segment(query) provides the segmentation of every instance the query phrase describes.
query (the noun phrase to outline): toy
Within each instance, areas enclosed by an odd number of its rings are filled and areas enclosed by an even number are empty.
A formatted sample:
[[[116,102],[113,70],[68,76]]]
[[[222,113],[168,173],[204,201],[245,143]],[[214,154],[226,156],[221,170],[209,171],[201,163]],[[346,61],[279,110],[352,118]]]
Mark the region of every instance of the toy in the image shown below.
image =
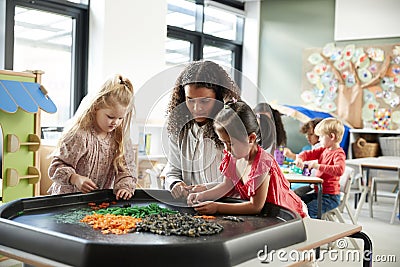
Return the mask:
[[[285,158],[283,154],[284,150],[284,146],[279,146],[274,152],[274,156],[278,164],[281,165],[285,162],[284,161]]]
[[[295,165],[292,165],[290,168],[293,173],[302,174],[303,172],[303,170]]]
[[[306,176],[310,176],[311,174],[311,169],[309,169],[307,164],[305,164],[303,169],[302,171],[302,175]]]
[[[41,79],[42,71],[25,72],[17,72],[0,70],[0,167],[0,178],[1,183],[0,190],[0,198],[2,202],[8,202],[17,199],[35,196],[40,194],[39,190],[40,172],[40,159],[38,151],[41,142],[40,135],[40,110],[50,113],[56,112],[57,108],[47,94],[47,92],[40,83]]]

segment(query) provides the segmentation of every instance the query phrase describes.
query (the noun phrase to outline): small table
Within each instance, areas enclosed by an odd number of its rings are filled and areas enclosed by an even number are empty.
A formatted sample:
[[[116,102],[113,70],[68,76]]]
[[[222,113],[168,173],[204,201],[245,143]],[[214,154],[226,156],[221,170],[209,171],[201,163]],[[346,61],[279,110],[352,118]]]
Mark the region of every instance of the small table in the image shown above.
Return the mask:
[[[323,179],[318,177],[312,176],[305,176],[300,174],[292,173],[284,173],[285,176],[287,180],[291,183],[304,183],[317,184],[318,190],[317,198],[318,206],[318,211],[317,218],[321,220],[322,212],[322,187]]]
[[[358,165],[365,181],[363,186],[362,191],[355,214],[355,219],[357,220],[360,213],[363,205],[366,200],[367,195],[369,191],[370,177],[369,173],[371,169],[380,170],[393,171],[397,172],[400,184],[400,157],[388,156],[383,156],[379,157],[368,157],[364,158],[350,159],[346,160],[346,165]],[[391,221],[395,219],[393,217]],[[400,208],[399,211],[400,214]]]
[[[307,240],[290,246],[277,251],[282,251],[286,252],[286,255],[292,255],[294,251],[305,251],[317,248],[325,244],[331,243],[343,238],[348,237],[362,239],[364,243],[364,250],[359,252],[364,256],[363,259],[363,267],[372,266],[372,251],[373,253],[372,243],[369,237],[362,230],[362,226],[321,220],[308,218],[304,218],[303,220],[307,235]],[[258,258],[256,258],[238,265],[235,267],[242,267],[271,266],[269,267],[278,266],[301,266],[302,262],[288,261],[283,262],[276,258],[270,263],[266,264]]]

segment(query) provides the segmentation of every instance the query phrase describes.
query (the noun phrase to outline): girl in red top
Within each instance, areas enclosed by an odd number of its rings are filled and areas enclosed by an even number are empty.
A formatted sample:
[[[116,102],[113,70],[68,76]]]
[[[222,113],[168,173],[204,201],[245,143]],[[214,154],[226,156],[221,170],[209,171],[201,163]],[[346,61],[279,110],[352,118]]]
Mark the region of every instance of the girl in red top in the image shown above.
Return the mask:
[[[306,163],[309,169],[316,169],[316,173],[315,176],[322,178],[323,182],[322,186],[323,190],[322,201],[322,214],[337,207],[340,202],[340,176],[344,173],[346,156],[344,151],[340,146],[344,131],[344,127],[342,122],[335,118],[327,118],[318,123],[314,130],[315,134],[319,136],[321,147],[308,151],[301,152],[296,158],[295,163],[298,167],[303,168]],[[307,205],[310,217],[315,218],[317,217],[317,188],[316,186],[314,192],[309,194],[303,195],[301,198]]]
[[[289,183],[284,176],[274,158],[259,146],[260,136],[260,131],[256,116],[248,105],[240,101],[233,101],[227,103],[224,108],[217,115],[214,122],[214,127],[219,139],[223,142],[225,149],[225,156],[220,166],[221,171],[224,175],[224,181],[213,188],[199,193],[193,193],[189,194],[187,200],[188,204],[194,206],[196,211],[207,214],[219,213],[228,214],[256,214],[260,212],[266,202],[273,203],[299,213],[301,217],[307,217],[307,210],[305,205],[301,200],[289,187]],[[216,200],[228,194],[226,193],[238,193],[242,199],[249,200],[241,203],[227,203],[208,201],[209,200]]]

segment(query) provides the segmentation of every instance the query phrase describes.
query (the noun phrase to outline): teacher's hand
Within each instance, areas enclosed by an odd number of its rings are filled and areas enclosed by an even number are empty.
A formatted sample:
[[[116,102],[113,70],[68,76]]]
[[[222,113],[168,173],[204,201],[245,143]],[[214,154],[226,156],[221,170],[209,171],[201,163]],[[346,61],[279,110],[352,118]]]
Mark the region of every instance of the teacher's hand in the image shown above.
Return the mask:
[[[198,184],[200,185],[191,186],[191,188],[189,188],[189,192],[193,193],[206,191],[207,189],[206,185],[202,184]]]
[[[189,192],[187,188],[187,185],[183,182],[179,182],[175,184],[171,190],[171,193],[172,195],[175,199],[180,198],[186,198],[188,196]]]

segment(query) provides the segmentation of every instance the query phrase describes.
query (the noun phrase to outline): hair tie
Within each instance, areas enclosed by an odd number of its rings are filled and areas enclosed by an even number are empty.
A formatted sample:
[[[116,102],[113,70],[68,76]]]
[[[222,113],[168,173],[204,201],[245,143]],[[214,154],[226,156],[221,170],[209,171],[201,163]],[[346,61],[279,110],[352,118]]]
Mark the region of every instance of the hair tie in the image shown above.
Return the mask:
[[[119,84],[124,85],[125,87],[126,84],[124,78],[121,76],[119,76]]]

